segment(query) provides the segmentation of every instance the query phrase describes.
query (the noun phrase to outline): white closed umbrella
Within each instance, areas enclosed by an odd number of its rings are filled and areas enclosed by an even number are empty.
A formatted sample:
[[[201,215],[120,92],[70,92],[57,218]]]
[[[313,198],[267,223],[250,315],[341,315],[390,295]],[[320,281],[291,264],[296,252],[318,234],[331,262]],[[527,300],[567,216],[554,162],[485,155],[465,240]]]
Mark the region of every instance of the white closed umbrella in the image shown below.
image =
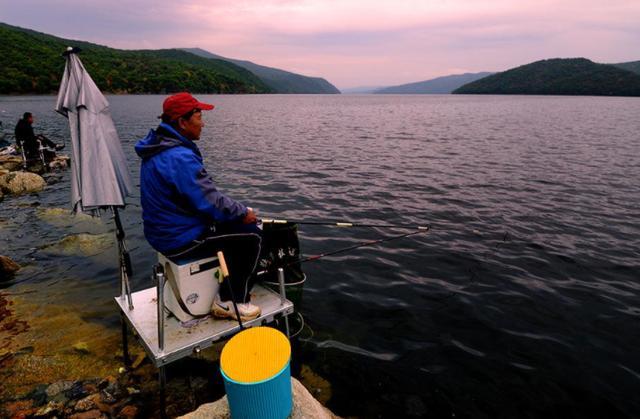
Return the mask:
[[[76,54],[77,50],[72,49],[65,53],[67,61],[58,96],[55,110],[68,118],[70,127],[72,148],[71,180],[73,209],[77,212],[89,212],[110,207],[121,207],[125,205],[125,198],[133,189],[122,147],[111,116],[108,102],[96,85]]]
[[[55,110],[69,119],[72,151],[71,166],[71,201],[74,212],[86,212],[95,214],[101,209],[112,209],[114,213],[117,240],[119,246],[122,298],[126,294],[130,296],[128,277],[131,273],[131,264],[124,240],[124,234],[117,209],[125,206],[125,199],[133,189],[124,153],[111,116],[108,102],[84,67],[77,54],[79,49],[69,47],[63,55],[67,60],[57,99]]]

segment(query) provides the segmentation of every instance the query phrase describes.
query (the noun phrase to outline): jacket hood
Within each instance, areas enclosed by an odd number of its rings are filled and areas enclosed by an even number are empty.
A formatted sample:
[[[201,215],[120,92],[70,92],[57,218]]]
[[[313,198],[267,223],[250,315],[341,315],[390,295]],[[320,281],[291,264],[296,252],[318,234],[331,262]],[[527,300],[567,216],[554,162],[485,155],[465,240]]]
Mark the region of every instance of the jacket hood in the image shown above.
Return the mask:
[[[143,160],[151,157],[163,151],[173,147],[182,146],[191,149],[199,156],[201,156],[199,149],[194,142],[189,140],[180,134],[168,124],[161,123],[156,130],[150,130],[146,137],[140,140],[135,146],[135,151]]]

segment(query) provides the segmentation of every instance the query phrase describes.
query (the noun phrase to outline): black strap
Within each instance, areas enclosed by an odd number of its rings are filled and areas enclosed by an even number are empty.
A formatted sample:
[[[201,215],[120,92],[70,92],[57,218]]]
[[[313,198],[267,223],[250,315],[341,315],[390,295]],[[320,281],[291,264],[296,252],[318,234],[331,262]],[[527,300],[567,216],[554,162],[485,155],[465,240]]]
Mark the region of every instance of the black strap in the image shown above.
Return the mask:
[[[181,296],[176,282],[172,275],[167,274],[167,279],[177,301],[181,309],[186,313],[195,318],[201,318],[205,317],[209,315],[209,313],[200,315],[198,315],[191,313],[184,303]]]

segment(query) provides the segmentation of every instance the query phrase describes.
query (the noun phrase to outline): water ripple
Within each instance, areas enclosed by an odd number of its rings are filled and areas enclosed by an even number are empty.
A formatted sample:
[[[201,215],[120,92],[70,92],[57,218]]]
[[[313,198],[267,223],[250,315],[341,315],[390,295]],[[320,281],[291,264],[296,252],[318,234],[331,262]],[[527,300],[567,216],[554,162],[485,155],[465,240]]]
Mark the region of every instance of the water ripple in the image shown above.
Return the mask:
[[[358,416],[360,411],[350,407],[353,400],[382,416],[410,416],[409,398],[417,398],[435,411],[434,416],[505,417],[531,412],[530,416],[640,416],[637,389],[640,337],[636,330],[639,315],[640,201],[640,107],[636,98],[611,98],[423,96],[211,96],[201,97],[216,104],[216,110],[205,114],[205,134],[199,144],[210,172],[222,191],[257,208],[263,217],[431,225],[429,234],[414,236],[305,264],[307,280],[299,309],[318,340],[300,355],[334,385],[332,405],[339,414]],[[41,246],[59,241],[69,234],[114,232],[111,220],[104,216],[104,232],[66,221],[47,222],[37,217],[43,208],[69,208],[68,172],[59,182],[38,195],[4,198],[0,215],[0,254],[8,254],[26,268],[2,287],[32,287],[40,295],[83,302],[89,316],[117,328],[118,317],[109,301],[117,291],[115,252],[92,256],[47,254]],[[111,110],[137,185],[139,162],[132,145],[155,125],[164,96],[111,96]],[[300,226],[301,247],[307,256],[406,231],[382,229],[335,229],[313,226]],[[36,114],[36,128],[60,140],[68,131],[65,119],[52,112],[54,97],[0,97],[0,118],[9,127],[25,110]],[[157,257],[143,239],[138,191],[122,214],[134,264],[133,289],[151,286],[150,270]]]

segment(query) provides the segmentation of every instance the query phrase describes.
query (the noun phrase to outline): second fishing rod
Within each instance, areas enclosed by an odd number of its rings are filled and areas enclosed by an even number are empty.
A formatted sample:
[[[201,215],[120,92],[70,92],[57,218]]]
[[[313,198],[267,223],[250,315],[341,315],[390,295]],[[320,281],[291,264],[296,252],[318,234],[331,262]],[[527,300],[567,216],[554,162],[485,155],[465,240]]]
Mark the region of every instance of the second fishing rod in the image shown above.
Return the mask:
[[[349,221],[328,221],[287,219],[278,219],[264,218],[260,220],[264,224],[275,224],[273,225],[284,224],[313,225],[320,226],[328,226],[346,228],[350,227],[363,228],[387,228],[421,230],[429,230],[430,226],[422,226],[414,224],[413,225],[407,224],[394,224],[372,223],[360,223]]]

